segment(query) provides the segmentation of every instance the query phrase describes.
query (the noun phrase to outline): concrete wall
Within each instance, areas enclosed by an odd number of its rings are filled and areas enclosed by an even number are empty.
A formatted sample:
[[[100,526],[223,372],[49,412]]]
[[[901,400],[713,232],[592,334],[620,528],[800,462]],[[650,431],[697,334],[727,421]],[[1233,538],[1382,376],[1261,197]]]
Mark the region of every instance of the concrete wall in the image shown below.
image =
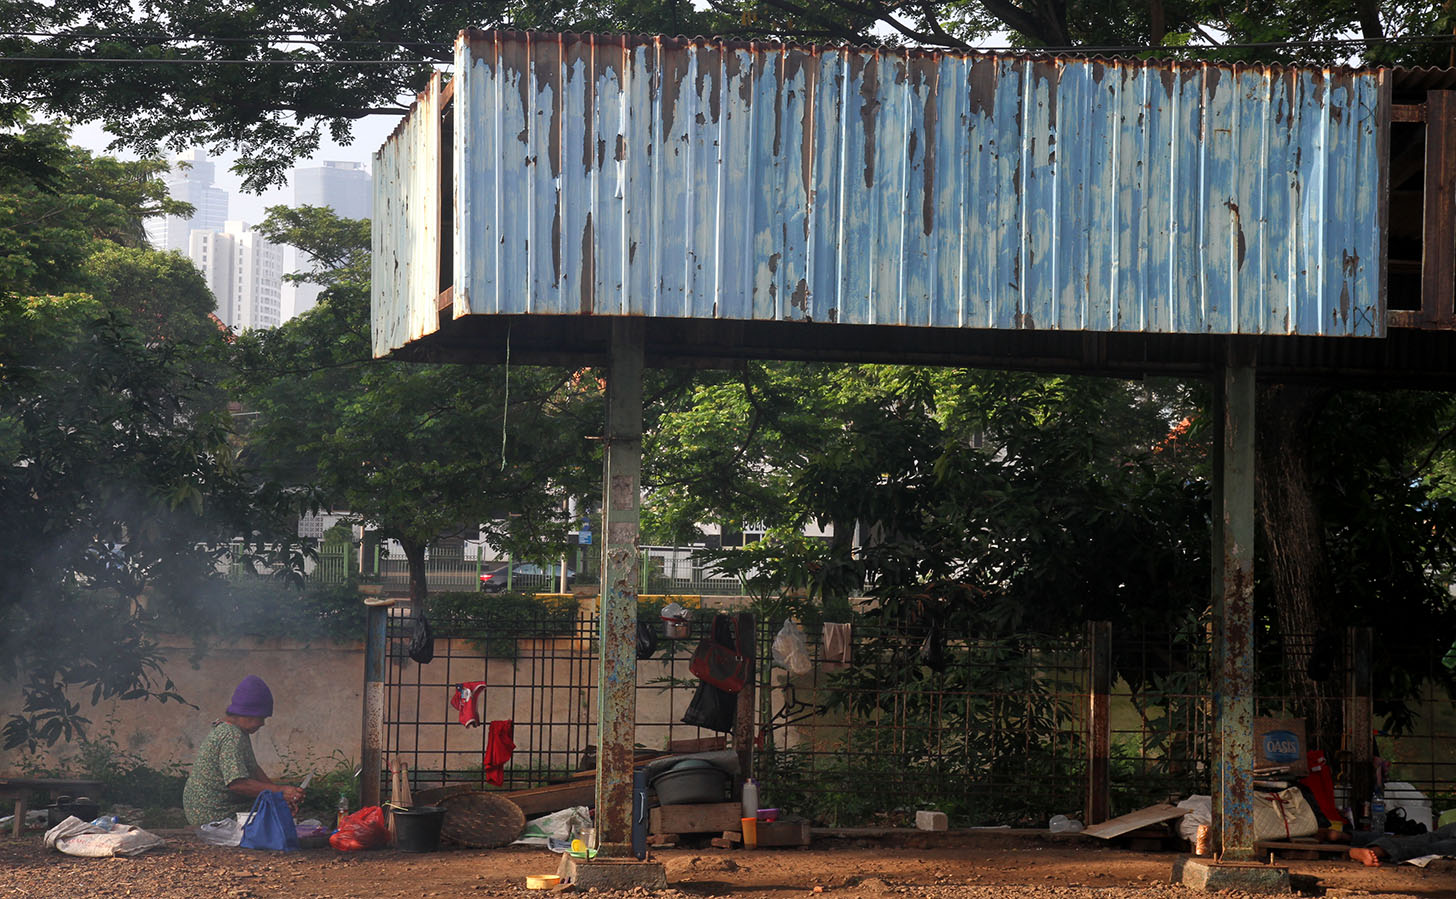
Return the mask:
[[[89,691],[73,691],[72,698],[91,721],[92,736],[112,730],[118,743],[156,769],[177,761],[190,764],[197,746],[227,707],[233,689],[245,675],[258,674],[269,684],[275,699],[275,714],[253,738],[254,751],[264,771],[276,777],[288,768],[296,772],[333,770],[335,753],[357,762],[360,747],[363,671],[363,645],[246,640],[231,646],[213,646],[197,663],[189,663],[190,643],[164,644],[166,677],[172,679],[179,693],[196,708],[174,702],[110,701],[91,707]],[[19,683],[0,681],[0,706],[7,714],[21,707]],[[0,752],[0,773],[16,773],[27,758],[21,751]],[[75,748],[62,744],[32,760],[50,766],[75,753]]]

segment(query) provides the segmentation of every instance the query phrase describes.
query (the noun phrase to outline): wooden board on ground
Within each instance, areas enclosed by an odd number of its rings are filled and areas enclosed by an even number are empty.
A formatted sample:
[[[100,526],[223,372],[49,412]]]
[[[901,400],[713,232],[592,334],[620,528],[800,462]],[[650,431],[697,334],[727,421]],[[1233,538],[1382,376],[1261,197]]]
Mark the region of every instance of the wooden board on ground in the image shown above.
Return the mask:
[[[664,805],[651,809],[649,832],[656,834],[674,834],[720,832],[739,829],[742,815],[741,803],[737,802]]]
[[[1178,818],[1187,814],[1192,810],[1167,804],[1158,804],[1084,828],[1083,834],[1103,839],[1108,839],[1126,834],[1138,829]]]

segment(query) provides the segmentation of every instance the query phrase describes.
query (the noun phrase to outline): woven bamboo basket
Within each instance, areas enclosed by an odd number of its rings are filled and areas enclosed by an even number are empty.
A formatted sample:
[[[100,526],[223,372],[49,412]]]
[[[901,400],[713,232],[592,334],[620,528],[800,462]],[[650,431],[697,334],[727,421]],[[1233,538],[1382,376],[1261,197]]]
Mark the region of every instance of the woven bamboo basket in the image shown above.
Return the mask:
[[[525,816],[519,806],[505,798],[491,792],[471,791],[446,796],[437,802],[446,809],[441,831],[441,838],[452,843],[472,848],[496,848],[510,844],[519,838],[525,827]]]

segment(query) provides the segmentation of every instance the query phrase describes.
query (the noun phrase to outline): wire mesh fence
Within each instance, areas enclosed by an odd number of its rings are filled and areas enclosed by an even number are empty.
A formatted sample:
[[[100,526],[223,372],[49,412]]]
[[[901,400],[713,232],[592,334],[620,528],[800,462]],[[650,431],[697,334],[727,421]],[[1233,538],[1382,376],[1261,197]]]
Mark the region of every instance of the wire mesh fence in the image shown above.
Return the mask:
[[[1051,814],[1083,815],[1089,797],[1092,686],[1090,638],[1024,635],[998,640],[946,637],[930,627],[888,626],[859,617],[837,633],[817,624],[802,629],[806,669],[796,673],[772,662],[780,621],[759,621],[755,727],[752,736],[763,805],[787,808],[824,825],[904,824],[922,807],[946,810],[957,825],[1043,826]],[[598,622],[592,597],[566,607],[435,619],[436,658],[426,666],[408,660],[411,626],[406,616],[391,617],[387,635],[385,752],[410,763],[417,789],[450,782],[524,790],[595,766]],[[1219,757],[1214,735],[1212,636],[1205,622],[1167,633],[1114,633],[1111,643],[1114,676],[1104,701],[1110,706],[1110,814],[1123,814],[1156,802],[1211,791]],[[1311,743],[1326,751],[1342,776],[1361,763],[1342,718],[1338,737],[1323,736],[1315,713],[1333,703],[1343,716],[1352,673],[1343,639],[1317,682],[1307,676],[1315,639],[1263,637],[1256,641],[1259,658],[1255,714],[1311,718]],[[656,630],[656,647],[638,663],[636,743],[649,751],[720,734],[682,722],[697,683],[687,664],[713,613],[697,609],[688,636],[672,641]],[[1456,733],[1437,655],[1432,654],[1432,677],[1411,706],[1414,724],[1402,737],[1377,736],[1377,747],[1392,763],[1391,778],[1408,782],[1439,803],[1450,798],[1456,771]],[[499,767],[490,764],[491,722],[511,722],[514,751]],[[459,687],[484,684],[477,704],[451,705]]]

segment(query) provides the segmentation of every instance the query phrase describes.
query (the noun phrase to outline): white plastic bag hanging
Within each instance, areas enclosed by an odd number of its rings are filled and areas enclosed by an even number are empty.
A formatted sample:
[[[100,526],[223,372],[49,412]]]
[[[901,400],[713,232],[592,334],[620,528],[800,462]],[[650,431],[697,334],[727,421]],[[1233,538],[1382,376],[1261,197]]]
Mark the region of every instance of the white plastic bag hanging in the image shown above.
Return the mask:
[[[807,645],[803,632],[793,619],[788,618],[772,642],[772,652],[774,664],[788,670],[791,675],[799,676],[809,673],[812,669],[812,663],[809,657]]]

